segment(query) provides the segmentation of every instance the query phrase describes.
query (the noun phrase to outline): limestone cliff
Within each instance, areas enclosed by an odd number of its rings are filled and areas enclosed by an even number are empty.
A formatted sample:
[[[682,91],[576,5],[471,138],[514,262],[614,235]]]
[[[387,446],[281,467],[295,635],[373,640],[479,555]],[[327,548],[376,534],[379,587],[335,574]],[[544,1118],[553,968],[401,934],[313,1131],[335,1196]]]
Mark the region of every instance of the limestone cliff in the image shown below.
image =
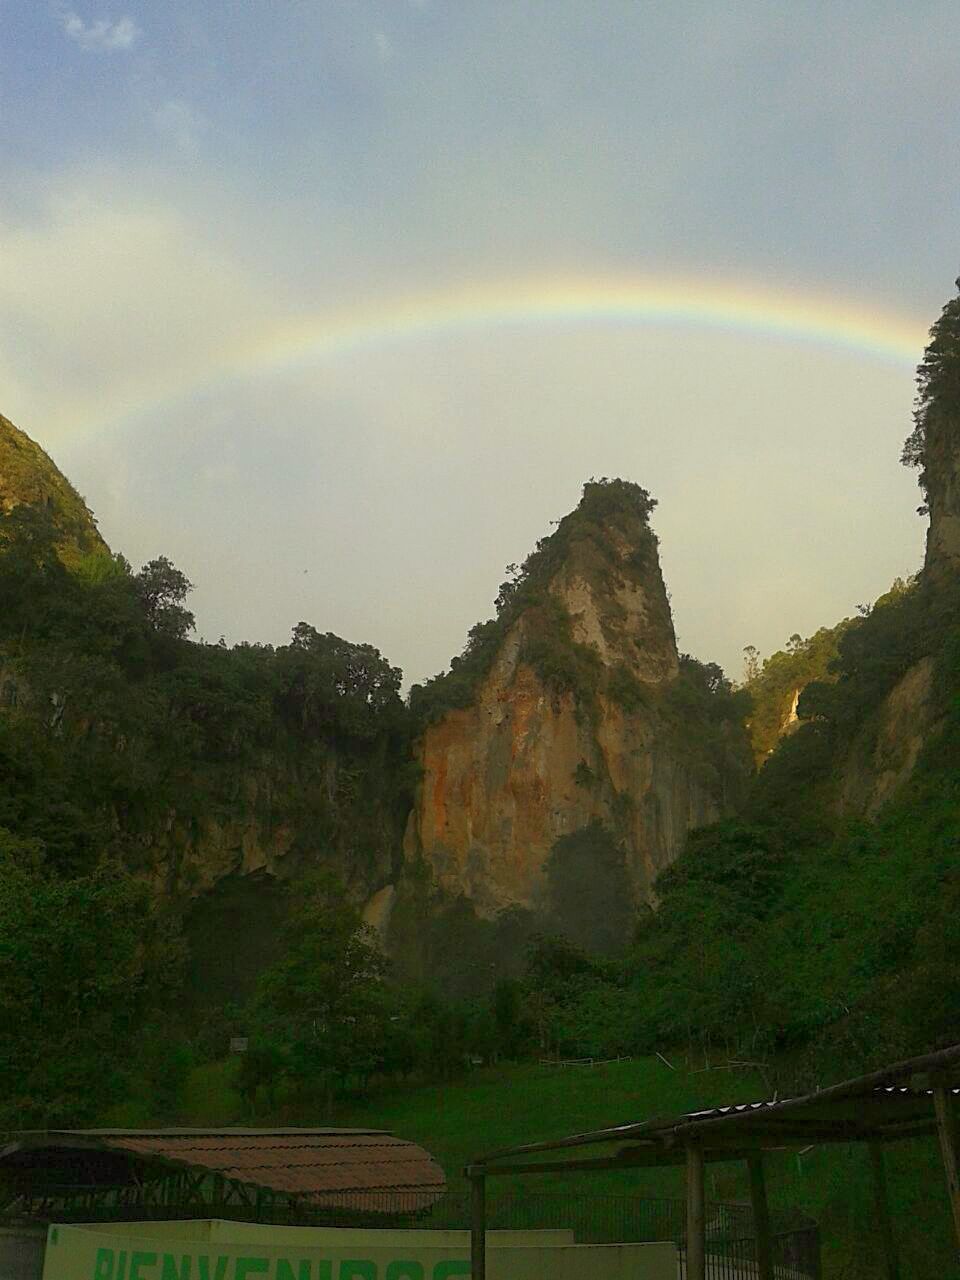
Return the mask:
[[[686,695],[704,669],[686,659],[683,672],[649,516],[653,503],[636,485],[615,481],[588,483],[579,506],[527,561],[522,572],[501,590],[499,619],[474,633],[489,652],[481,665],[469,645],[461,665],[477,664],[470,699],[434,714],[418,745],[423,778],[406,834],[405,856],[425,859],[443,891],[466,895],[484,915],[515,904],[538,910],[545,905],[545,864],[556,839],[598,820],[622,842],[636,896],[649,899],[655,874],[678,854],[688,829],[715,819],[730,805],[749,769],[746,739],[732,717],[720,730]]]

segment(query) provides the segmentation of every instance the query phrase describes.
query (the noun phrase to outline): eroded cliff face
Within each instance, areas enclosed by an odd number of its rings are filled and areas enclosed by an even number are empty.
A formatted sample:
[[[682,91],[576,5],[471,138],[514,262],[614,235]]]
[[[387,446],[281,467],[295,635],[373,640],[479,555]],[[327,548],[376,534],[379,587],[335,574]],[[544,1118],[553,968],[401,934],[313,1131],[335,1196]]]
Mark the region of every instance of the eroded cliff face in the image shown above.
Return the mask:
[[[407,832],[406,856],[424,855],[443,890],[468,896],[483,915],[509,906],[544,907],[544,865],[555,840],[598,819],[625,838],[630,868],[639,890],[648,889],[658,870],[676,855],[685,830],[718,814],[714,800],[657,741],[653,718],[642,712],[627,713],[601,694],[587,716],[574,693],[552,694],[531,667],[519,660],[520,623],[483,686],[475,706],[452,713],[426,733],[420,752],[425,781]]]
[[[469,706],[452,710],[427,728],[418,747],[423,779],[406,834],[405,856],[426,859],[442,891],[466,895],[483,915],[517,904],[535,910],[546,907],[545,865],[555,840],[598,820],[622,842],[636,897],[650,899],[655,875],[677,856],[689,828],[716,820],[724,806],[724,779],[695,759],[669,709],[669,692],[680,675],[677,647],[654,538],[643,515],[616,509],[597,520],[589,510],[578,528],[584,505],[561,525],[562,553],[542,589],[556,609],[550,626],[567,632],[594,676],[577,687],[558,687],[552,679],[542,611],[535,603],[512,622]],[[732,772],[744,777],[745,741]]]

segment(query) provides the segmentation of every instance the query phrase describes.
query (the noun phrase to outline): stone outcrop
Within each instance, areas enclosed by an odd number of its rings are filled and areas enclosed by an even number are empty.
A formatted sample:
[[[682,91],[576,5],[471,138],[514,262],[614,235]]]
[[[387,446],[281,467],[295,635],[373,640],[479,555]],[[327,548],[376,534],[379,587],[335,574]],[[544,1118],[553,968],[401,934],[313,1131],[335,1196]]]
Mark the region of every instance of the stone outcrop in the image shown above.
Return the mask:
[[[587,485],[582,504],[539,549],[532,573],[542,575],[531,605],[511,620],[469,706],[452,709],[426,730],[418,747],[423,779],[406,834],[405,857],[425,859],[444,892],[466,895],[483,915],[514,905],[537,909],[545,904],[545,864],[555,840],[598,820],[621,841],[637,897],[650,899],[655,875],[678,855],[688,829],[716,819],[724,807],[725,772],[741,781],[747,771],[745,738],[718,769],[706,769],[668,707],[680,668],[672,620],[646,509],[630,502],[630,486],[622,486],[619,504],[599,485]],[[593,678],[565,687],[551,679],[550,640],[565,629]],[[544,636],[543,597],[555,606]]]

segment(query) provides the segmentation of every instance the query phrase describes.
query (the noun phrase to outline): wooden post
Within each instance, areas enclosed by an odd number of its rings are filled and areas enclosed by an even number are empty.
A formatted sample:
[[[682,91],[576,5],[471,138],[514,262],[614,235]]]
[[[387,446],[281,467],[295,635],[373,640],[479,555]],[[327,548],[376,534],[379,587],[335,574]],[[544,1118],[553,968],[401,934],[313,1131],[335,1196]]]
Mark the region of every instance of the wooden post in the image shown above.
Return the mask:
[[[706,1243],[704,1157],[702,1149],[691,1145],[687,1149],[686,1182],[687,1214],[686,1231],[686,1280],[706,1280]]]
[[[952,1110],[952,1100],[949,1088],[941,1085],[933,1088],[934,1101],[939,1139],[958,1246],[960,1251],[960,1179],[958,1175],[956,1140]]]
[[[893,1228],[887,1187],[883,1145],[878,1142],[871,1142],[870,1152],[873,1171],[873,1181],[876,1217],[883,1249],[884,1271],[885,1280],[900,1280],[899,1258]]]
[[[760,1280],[775,1280],[773,1250],[762,1155],[758,1153],[747,1158],[749,1176],[757,1255],[757,1274]]]
[[[472,1166],[469,1172],[472,1187],[471,1210],[471,1280],[486,1280],[485,1257],[486,1213],[485,1175]]]

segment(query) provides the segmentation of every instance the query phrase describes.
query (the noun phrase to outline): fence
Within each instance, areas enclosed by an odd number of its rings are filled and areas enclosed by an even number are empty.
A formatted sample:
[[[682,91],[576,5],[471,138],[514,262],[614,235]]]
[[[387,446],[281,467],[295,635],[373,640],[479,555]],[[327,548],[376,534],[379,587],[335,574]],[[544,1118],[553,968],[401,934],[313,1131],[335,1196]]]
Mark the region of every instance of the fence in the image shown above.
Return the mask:
[[[561,1193],[525,1192],[487,1193],[487,1229],[572,1228],[579,1243],[605,1243],[673,1240],[679,1246],[682,1265],[685,1261],[686,1206],[682,1200],[643,1198],[624,1195],[569,1195]],[[737,1280],[756,1275],[757,1251],[752,1210],[744,1205],[709,1204],[707,1224],[707,1248],[710,1280]],[[818,1224],[795,1211],[770,1209],[775,1272],[781,1280],[820,1280],[820,1241]],[[451,1190],[425,1212],[400,1216],[401,1220],[417,1225],[444,1228],[470,1227],[469,1195]],[[347,1226],[348,1210],[326,1207],[327,1222],[340,1221]]]
[[[468,1191],[448,1190],[426,1205],[423,1194],[394,1191],[346,1192],[312,1203],[257,1198],[245,1204],[234,1199],[147,1197],[142,1187],[127,1187],[105,1195],[105,1188],[49,1187],[33,1203],[20,1202],[19,1215],[61,1222],[212,1217],[308,1225],[469,1229],[470,1199]],[[618,1195],[576,1195],[522,1190],[487,1194],[487,1229],[568,1228],[582,1244],[673,1240],[679,1246],[682,1263],[685,1255],[685,1206],[683,1201]],[[756,1275],[757,1253],[752,1212],[748,1205],[708,1204],[707,1229],[708,1273],[712,1280],[737,1280]],[[820,1280],[820,1242],[818,1225],[796,1212],[771,1209],[775,1272],[779,1280]]]

